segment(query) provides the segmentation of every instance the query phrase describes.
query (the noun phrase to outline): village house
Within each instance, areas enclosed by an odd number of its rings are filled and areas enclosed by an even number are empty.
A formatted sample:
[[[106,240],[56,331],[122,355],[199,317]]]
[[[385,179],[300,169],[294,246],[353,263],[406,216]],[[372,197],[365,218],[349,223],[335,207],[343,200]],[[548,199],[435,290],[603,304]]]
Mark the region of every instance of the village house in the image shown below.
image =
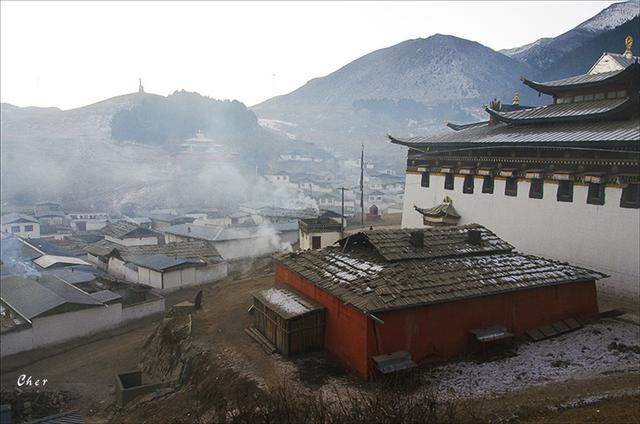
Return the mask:
[[[175,215],[167,213],[152,213],[148,215],[151,222],[151,228],[154,230],[161,231],[171,226],[176,225],[193,222],[195,219],[191,217]]]
[[[78,232],[94,231],[102,229],[108,224],[109,214],[102,212],[75,212],[68,215],[68,216],[71,221],[71,227],[73,231]]]
[[[125,221],[118,221],[107,225],[101,231],[107,241],[124,246],[157,245],[159,242],[157,233],[153,231],[139,226],[131,222]]]
[[[96,281],[91,273],[68,269],[59,269],[54,271],[41,274],[37,280],[14,275],[3,275],[1,282],[2,290],[0,296],[0,339],[1,357],[44,347],[60,344],[73,339],[86,336],[110,329],[136,319],[165,312],[164,298],[150,293],[132,292],[126,288],[113,289],[103,288],[101,283],[96,283],[97,287],[89,288],[89,283]]]
[[[301,219],[298,221],[299,229],[300,250],[318,249],[332,245],[341,238],[342,232],[342,224],[328,217],[318,218]]]
[[[426,225],[424,212],[438,206],[446,196],[452,200],[461,224],[476,222],[493,229],[503,235],[519,249],[539,255],[547,255],[608,273],[612,277],[599,284],[600,294],[636,304],[640,297],[640,258],[637,253],[640,236],[640,99],[640,65],[629,49],[625,54],[605,53],[586,74],[555,81],[539,82],[523,79],[525,85],[552,98],[552,104],[534,108],[521,107],[517,96],[509,109],[495,100],[486,110],[489,120],[465,125],[448,124],[453,131],[437,135],[406,138],[389,136],[392,143],[408,147],[405,196],[402,220],[402,228],[419,228]]]
[[[165,230],[165,238],[168,243],[177,243],[191,241],[206,241],[212,244],[226,260],[233,260],[265,255],[280,251],[298,242],[298,225],[296,221],[288,221],[283,223],[269,224],[257,226],[219,227],[190,224],[183,224],[171,227]]]
[[[102,270],[116,278],[132,283],[144,285],[164,291],[172,291],[186,286],[203,284],[213,282],[226,277],[228,272],[227,264],[212,243],[204,241],[169,242],[165,244],[139,245],[121,245],[104,239],[86,247],[88,260]]]
[[[394,355],[404,359],[397,365],[402,367],[429,360],[440,360],[458,356],[477,348],[489,341],[521,335],[527,331],[569,319],[587,319],[599,316],[595,282],[606,275],[545,258],[516,253],[511,245],[480,225],[471,225],[409,230],[376,230],[357,233],[341,240],[338,246],[281,255],[276,258],[275,273],[276,288],[292,288],[312,305],[318,304],[325,308],[323,322],[324,348],[361,377],[366,378],[377,372],[388,372],[375,361],[382,355]]]
[[[34,218],[25,214],[13,213],[9,213],[1,217],[2,232],[13,234],[13,235],[25,238],[40,238],[40,223]]]
[[[35,204],[34,209],[34,217],[42,224],[53,226],[63,226],[66,222],[66,215],[61,205],[55,202],[48,201],[44,201]]]

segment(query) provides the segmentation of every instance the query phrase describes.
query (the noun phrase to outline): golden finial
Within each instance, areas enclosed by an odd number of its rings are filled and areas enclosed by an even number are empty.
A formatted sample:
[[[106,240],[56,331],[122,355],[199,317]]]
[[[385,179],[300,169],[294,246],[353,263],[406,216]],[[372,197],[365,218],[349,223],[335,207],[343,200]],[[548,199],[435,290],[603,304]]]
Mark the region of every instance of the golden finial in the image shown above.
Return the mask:
[[[624,55],[628,57],[632,57],[632,53],[633,39],[629,34],[625,39],[625,45],[626,49],[624,53]]]
[[[515,105],[519,105],[519,93],[516,91],[513,98],[513,103],[511,104]]]
[[[452,200],[449,196],[445,196],[443,199],[443,203],[446,204],[452,204]]]

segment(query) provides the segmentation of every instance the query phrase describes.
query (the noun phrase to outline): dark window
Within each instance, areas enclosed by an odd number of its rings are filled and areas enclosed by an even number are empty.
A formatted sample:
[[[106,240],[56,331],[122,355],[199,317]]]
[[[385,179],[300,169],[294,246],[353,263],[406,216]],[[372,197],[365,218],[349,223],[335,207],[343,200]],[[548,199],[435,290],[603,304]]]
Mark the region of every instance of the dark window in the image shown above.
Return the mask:
[[[517,196],[518,181],[517,177],[507,177],[505,185],[505,195],[510,196]]]
[[[493,176],[484,176],[483,182],[482,193],[493,193],[494,191],[494,180]]]
[[[321,247],[321,236],[312,236],[312,249],[320,249]]]
[[[429,172],[423,172],[421,178],[421,187],[429,187],[429,182],[430,182],[429,178],[430,178]]]
[[[621,197],[620,206],[624,208],[640,208],[640,183],[633,184],[629,184],[623,188]]]
[[[444,189],[449,190],[454,190],[454,174],[450,173],[446,173],[448,174],[445,174],[445,178]]]
[[[11,231],[12,233],[16,233],[20,232],[20,226],[11,226]]]
[[[33,225],[25,225],[25,232],[29,232],[33,231]]]
[[[560,180],[559,183],[557,193],[557,201],[564,202],[573,202],[573,181],[567,180]]]
[[[541,199],[543,198],[543,194],[544,180],[539,178],[535,178],[537,179],[531,179],[530,184],[529,198]]]
[[[589,183],[587,202],[589,204],[600,205],[604,205],[605,199],[605,185],[601,183]]]
[[[474,176],[472,175],[465,175],[464,180],[463,189],[463,193],[470,194],[472,194],[474,190]]]

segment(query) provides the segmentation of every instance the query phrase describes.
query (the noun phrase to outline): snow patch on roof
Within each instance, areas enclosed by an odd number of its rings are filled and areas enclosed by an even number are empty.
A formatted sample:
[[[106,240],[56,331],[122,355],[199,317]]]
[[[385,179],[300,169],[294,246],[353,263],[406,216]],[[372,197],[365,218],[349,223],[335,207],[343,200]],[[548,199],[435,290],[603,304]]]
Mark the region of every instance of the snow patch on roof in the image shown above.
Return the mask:
[[[294,315],[303,314],[310,311],[308,307],[299,302],[297,298],[289,292],[276,288],[271,288],[263,292],[264,298],[269,302],[287,312]]]

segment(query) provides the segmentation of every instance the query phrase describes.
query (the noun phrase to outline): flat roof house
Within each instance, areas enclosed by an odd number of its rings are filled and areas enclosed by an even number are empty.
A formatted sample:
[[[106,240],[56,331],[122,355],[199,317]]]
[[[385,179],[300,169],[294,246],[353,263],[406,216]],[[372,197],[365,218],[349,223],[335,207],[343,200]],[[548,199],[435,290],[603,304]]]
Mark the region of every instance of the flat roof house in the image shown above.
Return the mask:
[[[280,255],[276,258],[275,281],[278,287],[292,287],[311,301],[325,307],[324,347],[358,375],[366,379],[379,369],[373,358],[381,355],[396,354],[415,362],[453,357],[463,354],[481,340],[471,332],[491,327],[501,327],[513,335],[569,318],[584,318],[596,316],[598,311],[595,281],[606,276],[600,273],[556,261],[515,252],[512,246],[487,229],[477,224],[410,230],[377,230],[360,232],[340,240],[340,246]]]

